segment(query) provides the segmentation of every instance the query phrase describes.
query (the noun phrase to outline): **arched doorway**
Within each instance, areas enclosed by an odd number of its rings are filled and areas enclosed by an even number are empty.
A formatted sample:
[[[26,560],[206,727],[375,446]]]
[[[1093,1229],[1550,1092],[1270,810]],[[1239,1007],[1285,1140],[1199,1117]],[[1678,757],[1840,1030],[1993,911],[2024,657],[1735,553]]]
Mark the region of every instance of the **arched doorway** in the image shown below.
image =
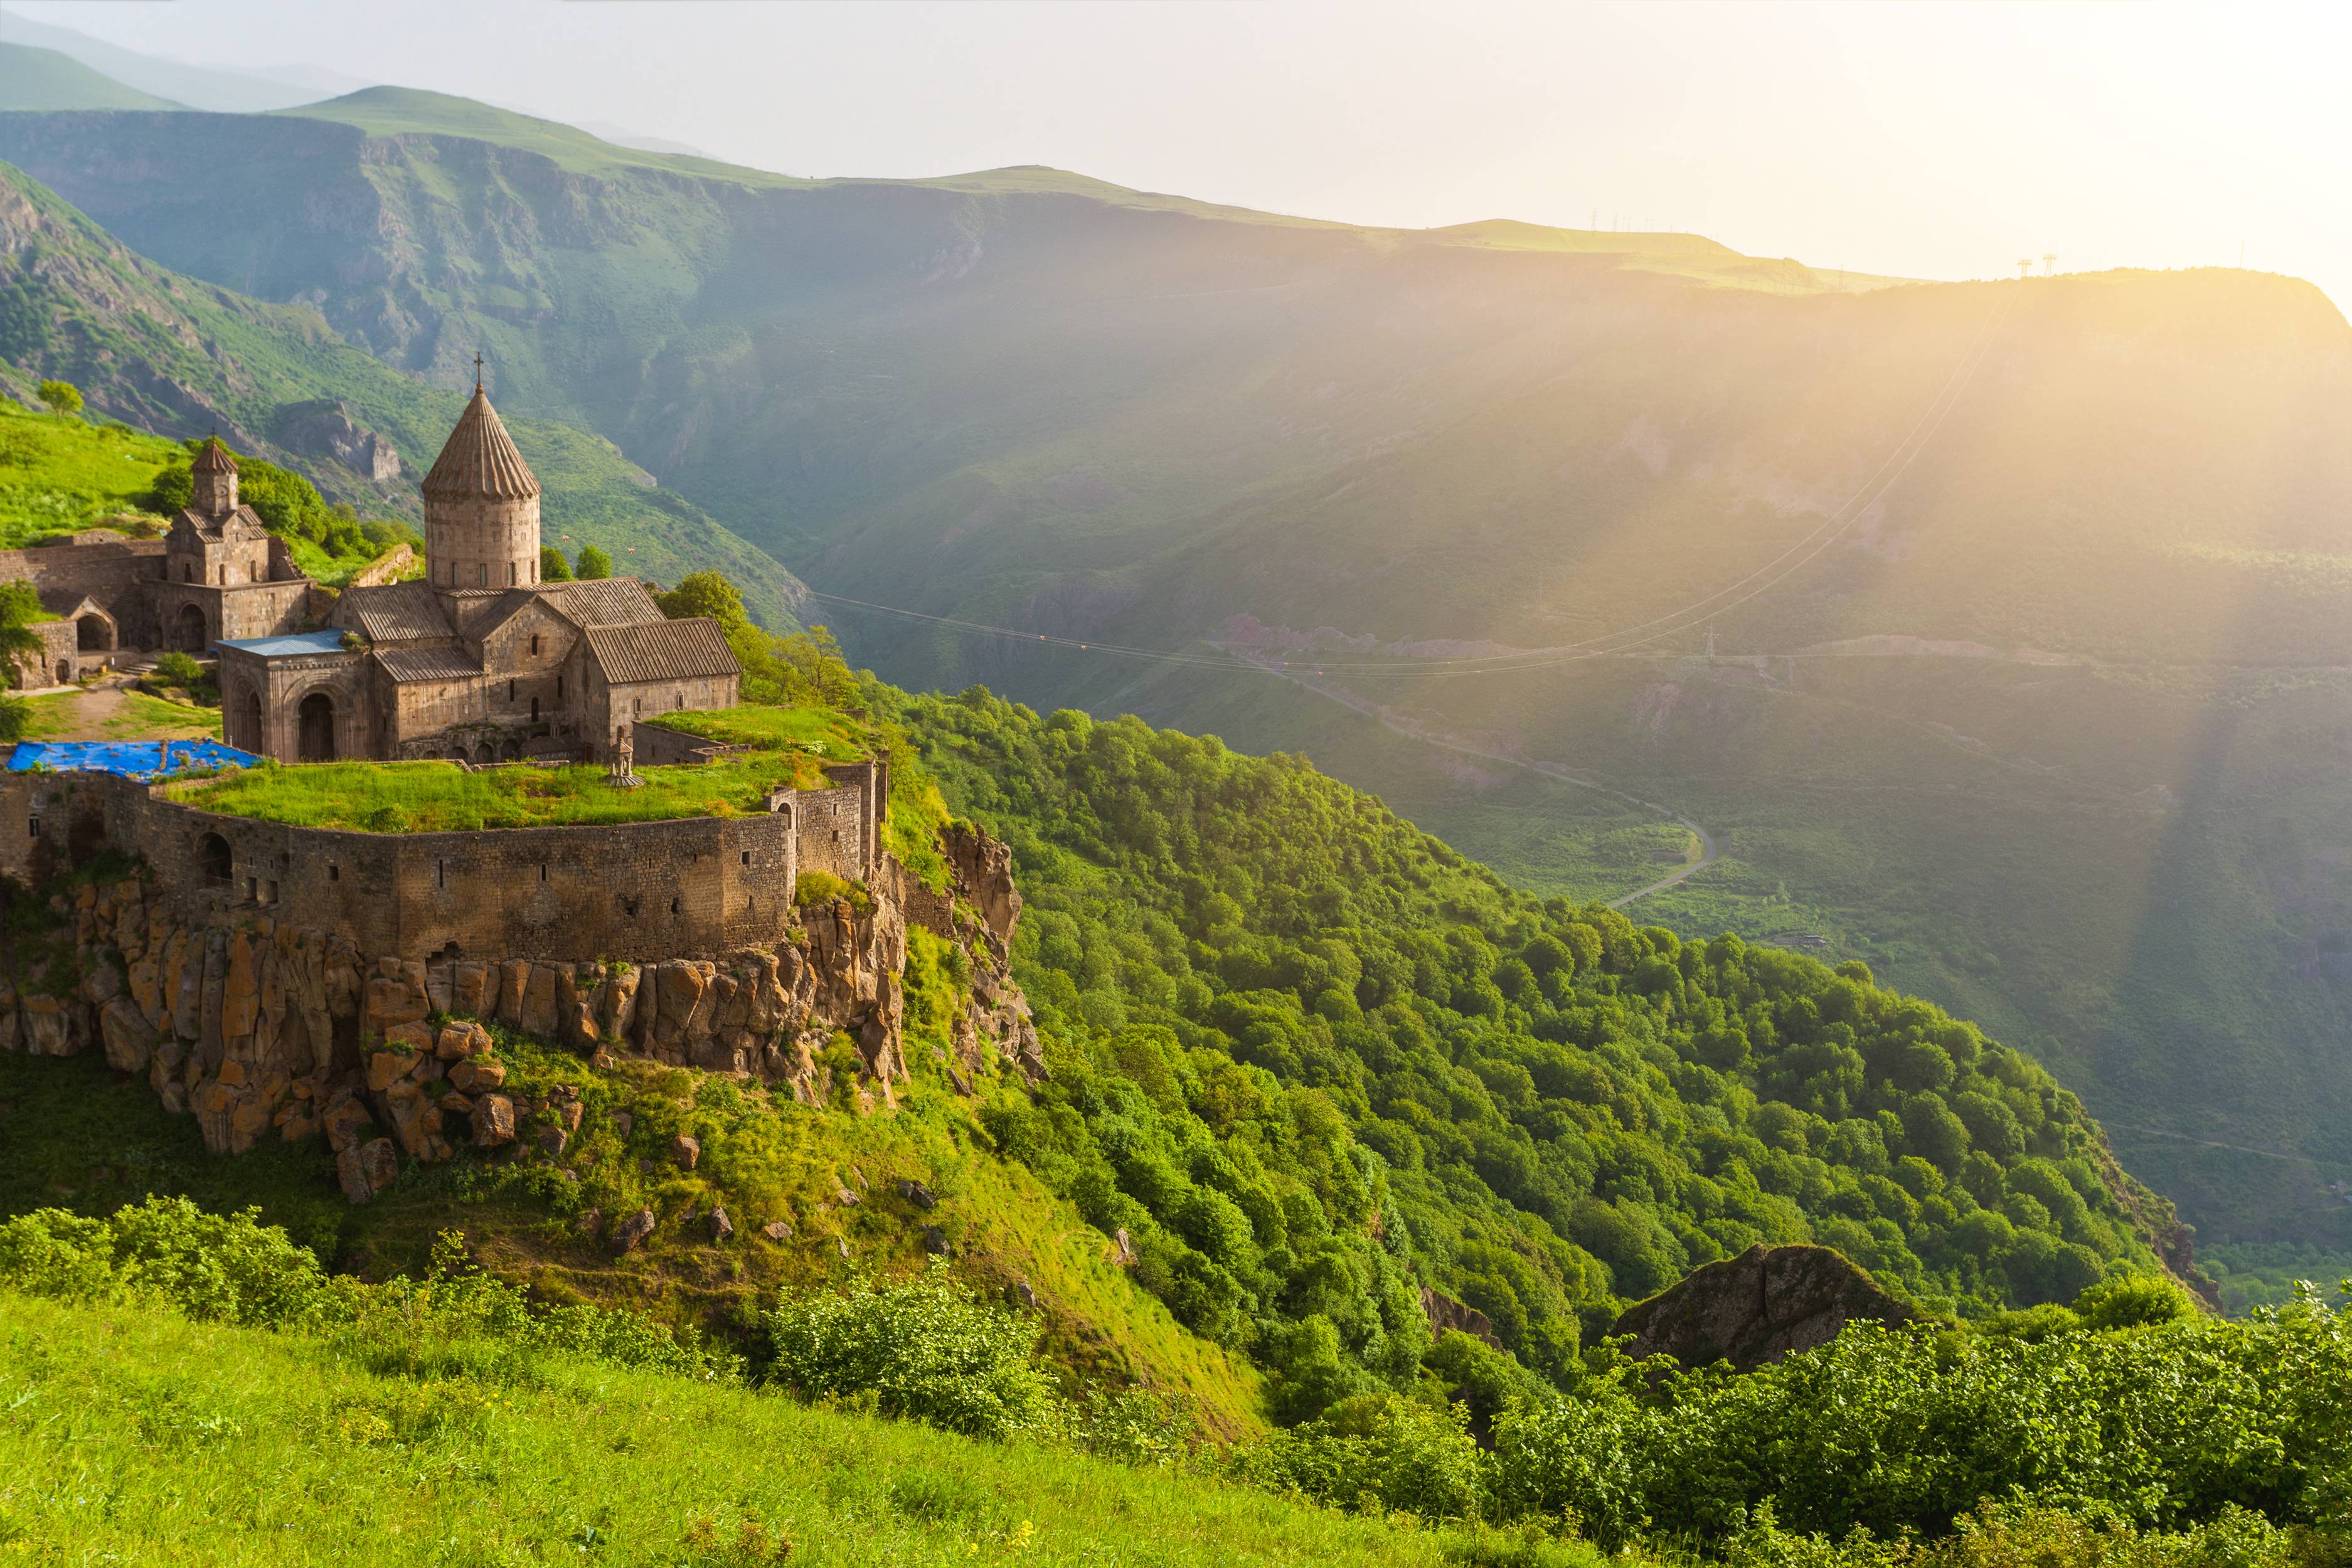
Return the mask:
[[[60,685],[70,685],[73,681],[72,665],[70,661],[59,660],[57,664],[55,672],[57,684]]]
[[[177,613],[175,626],[175,643],[178,651],[193,653],[204,652],[209,640],[205,614],[200,606],[192,603],[183,605]]]
[[[259,690],[248,689],[241,707],[243,722],[239,739],[234,743],[244,748],[258,753],[267,752],[263,703]]]
[[[514,740],[509,740],[501,744],[499,750],[499,761],[511,762],[519,760],[521,755],[520,746]]]
[[[207,884],[225,885],[230,882],[232,874],[232,853],[228,842],[217,832],[207,832],[200,838],[196,846],[200,874]]]
[[[115,651],[117,644],[116,630],[110,620],[101,613],[91,612],[80,615],[76,622],[78,651],[84,653]]]
[[[314,692],[302,699],[298,710],[298,737],[297,759],[301,762],[329,762],[336,759],[335,718],[334,705],[331,696],[323,692]]]

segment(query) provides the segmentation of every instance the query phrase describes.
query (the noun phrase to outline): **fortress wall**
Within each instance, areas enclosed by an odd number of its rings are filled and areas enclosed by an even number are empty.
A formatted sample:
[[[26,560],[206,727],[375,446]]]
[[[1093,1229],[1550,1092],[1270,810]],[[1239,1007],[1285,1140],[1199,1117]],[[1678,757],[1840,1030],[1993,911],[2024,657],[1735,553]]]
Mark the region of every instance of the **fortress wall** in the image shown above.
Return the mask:
[[[699,764],[739,748],[646,720],[633,725],[631,733],[635,766]]]
[[[37,549],[0,550],[0,582],[27,580],[47,601],[52,595],[75,599],[87,596],[98,601],[117,622],[123,647],[157,647],[159,630],[142,585],[162,580],[165,542],[160,538],[55,545]]]
[[[795,793],[792,802],[796,817],[800,870],[822,870],[848,882],[864,879],[871,862],[865,852],[866,841],[863,791],[854,786]]]
[[[81,863],[108,845],[142,856],[153,867],[162,894],[182,918],[197,924],[246,910],[350,939],[360,951],[422,959],[457,947],[458,956],[645,961],[777,945],[792,923],[795,877],[804,865],[853,881],[873,874],[861,789],[852,786],[793,793],[773,815],[425,834],[383,834],[299,827],[201,810],[164,798],[158,787],[98,773],[0,773],[0,873],[33,884]],[[207,844],[214,837],[228,848],[226,877]]]

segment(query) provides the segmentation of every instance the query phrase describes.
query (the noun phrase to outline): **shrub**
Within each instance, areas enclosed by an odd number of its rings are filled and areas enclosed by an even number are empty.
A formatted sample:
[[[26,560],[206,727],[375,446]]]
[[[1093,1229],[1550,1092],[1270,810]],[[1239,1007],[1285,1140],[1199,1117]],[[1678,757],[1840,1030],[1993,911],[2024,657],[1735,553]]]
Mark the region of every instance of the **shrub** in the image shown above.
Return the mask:
[[[1048,1432],[1055,1416],[1055,1396],[1034,1358],[1040,1328],[1034,1320],[982,1302],[935,1262],[924,1274],[904,1283],[877,1283],[859,1278],[845,1293],[814,1295],[783,1302],[767,1318],[774,1354],[771,1376],[812,1399],[869,1399],[880,1413],[997,1440]]]
[[[805,909],[845,900],[855,900],[852,883],[822,870],[800,871],[795,881],[794,899],[795,906]]]

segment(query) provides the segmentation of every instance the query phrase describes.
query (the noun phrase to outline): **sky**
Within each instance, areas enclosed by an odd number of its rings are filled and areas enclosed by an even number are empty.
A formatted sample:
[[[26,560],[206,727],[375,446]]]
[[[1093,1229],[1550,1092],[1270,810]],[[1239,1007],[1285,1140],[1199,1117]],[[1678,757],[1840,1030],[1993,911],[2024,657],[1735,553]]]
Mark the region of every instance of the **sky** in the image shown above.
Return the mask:
[[[2054,254],[2057,270],[2235,265],[2304,277],[2352,302],[2352,204],[2341,199],[2352,105],[2338,78],[2352,35],[2352,8],[2164,4],[1542,4],[1501,0],[11,0],[12,10],[134,49],[234,68],[288,68],[449,91],[558,120],[614,124],[761,168],[810,175],[918,176],[1019,163],[1045,163],[1147,189],[1310,216],[1416,228],[1503,216],[1557,225],[1696,230],[1753,255],[1792,256],[1817,267],[1925,277],[1986,277]]]

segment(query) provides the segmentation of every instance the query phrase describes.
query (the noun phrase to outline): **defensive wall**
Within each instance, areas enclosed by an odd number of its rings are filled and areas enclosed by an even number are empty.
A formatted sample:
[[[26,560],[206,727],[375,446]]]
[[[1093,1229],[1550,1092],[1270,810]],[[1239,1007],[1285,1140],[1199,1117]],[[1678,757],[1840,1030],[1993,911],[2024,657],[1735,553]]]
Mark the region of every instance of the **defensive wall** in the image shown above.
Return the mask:
[[[607,824],[417,833],[379,833],[297,826],[213,812],[166,797],[164,787],[100,772],[0,773],[0,873],[36,884],[109,847],[146,859],[174,913],[194,925],[250,914],[347,938],[362,952],[418,960],[512,956],[576,962],[607,957],[644,962],[776,946],[790,925],[795,881],[803,869],[864,881],[881,870],[878,813],[887,808],[887,770],[864,762],[827,770],[838,780],[827,789],[775,791],[765,813]]]

